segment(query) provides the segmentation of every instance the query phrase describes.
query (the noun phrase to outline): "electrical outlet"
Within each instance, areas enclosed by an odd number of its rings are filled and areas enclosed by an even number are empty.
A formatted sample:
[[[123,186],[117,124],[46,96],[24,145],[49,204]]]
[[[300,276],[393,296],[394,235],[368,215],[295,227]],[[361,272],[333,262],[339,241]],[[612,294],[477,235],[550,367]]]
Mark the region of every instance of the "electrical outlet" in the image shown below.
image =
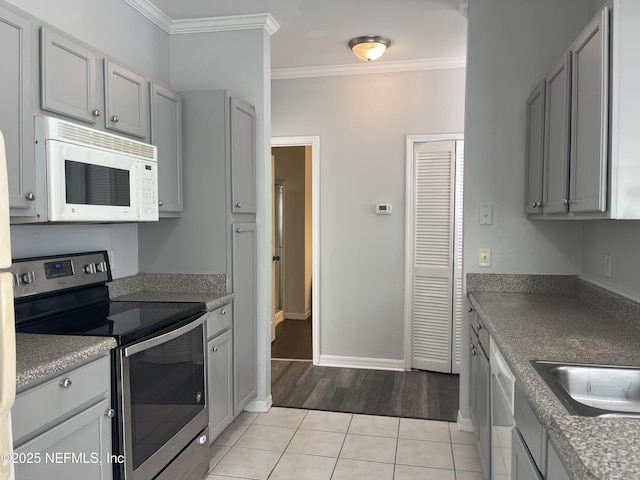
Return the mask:
[[[604,273],[605,277],[610,278],[611,278],[612,274],[612,263],[611,254],[605,254],[604,259]]]
[[[481,267],[490,267],[491,265],[491,249],[489,248],[479,248],[478,255],[478,266]]]
[[[114,251],[112,250],[108,250],[107,252],[108,256],[108,260],[110,265],[111,270],[113,271],[115,267],[115,258]]]

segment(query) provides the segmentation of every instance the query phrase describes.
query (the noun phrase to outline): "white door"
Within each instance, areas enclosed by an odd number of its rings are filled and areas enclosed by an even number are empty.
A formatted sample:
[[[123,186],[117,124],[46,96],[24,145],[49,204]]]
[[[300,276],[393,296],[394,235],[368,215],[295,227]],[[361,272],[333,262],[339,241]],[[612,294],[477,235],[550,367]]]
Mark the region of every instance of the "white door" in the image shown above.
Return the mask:
[[[453,369],[453,364],[461,360],[461,301],[462,289],[461,266],[461,238],[456,242],[456,231],[461,229],[461,214],[456,216],[456,205],[461,206],[461,196],[457,199],[456,191],[461,195],[462,179],[460,175],[456,178],[456,158],[462,164],[462,142],[451,141],[422,142],[414,145],[412,187],[413,194],[411,210],[414,214],[411,220],[413,241],[412,256],[412,275],[411,308],[412,312],[411,361],[412,368],[450,373]]]

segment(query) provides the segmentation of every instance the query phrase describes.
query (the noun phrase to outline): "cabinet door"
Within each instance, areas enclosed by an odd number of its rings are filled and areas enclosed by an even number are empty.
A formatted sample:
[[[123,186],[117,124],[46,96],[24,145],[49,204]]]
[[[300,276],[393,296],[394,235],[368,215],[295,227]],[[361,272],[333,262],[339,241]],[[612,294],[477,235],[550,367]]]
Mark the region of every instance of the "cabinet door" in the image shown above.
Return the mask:
[[[93,124],[101,114],[97,99],[96,57],[94,52],[55,32],[43,27],[41,31],[41,108]]]
[[[562,213],[567,212],[568,201],[569,169],[570,100],[571,58],[568,52],[545,80],[545,88],[546,92],[545,105],[544,176],[544,213]]]
[[[522,438],[519,434],[517,428],[512,428],[512,461],[511,480],[543,480],[533,460],[529,454],[529,452]]]
[[[228,330],[208,342],[208,381],[209,403],[209,421],[210,443],[212,443],[233,420],[232,384],[232,368],[233,362],[232,351],[232,330]]]
[[[104,63],[105,87],[105,117],[106,128],[142,138],[146,138],[149,113],[148,100],[149,102],[148,81],[140,75],[110,61],[105,59]]]
[[[544,170],[543,166],[544,134],[545,82],[541,82],[531,94],[527,101],[527,164],[526,187],[525,210],[525,214],[538,214],[542,213],[543,199],[543,178]]]
[[[602,212],[606,211],[608,145],[609,87],[609,31],[608,8],[605,7],[600,15],[596,16],[581,34],[572,47],[572,83],[571,166],[570,209],[574,212]]]
[[[546,474],[545,478],[549,480],[570,480],[570,477],[560,459],[554,447],[549,440],[547,442],[547,461]]]
[[[0,130],[4,136],[7,164],[9,202],[12,216],[35,216],[35,166],[33,142],[33,123],[30,102],[30,43],[31,27],[29,21],[0,7],[0,63],[2,67],[0,78]]]
[[[257,240],[255,223],[232,223],[233,232],[232,255],[232,282],[234,295],[233,324],[234,390],[234,415],[237,416],[256,395],[256,350],[257,346],[256,339],[256,254]]]
[[[182,101],[179,95],[159,85],[151,83],[151,143],[158,147],[158,186],[159,210],[160,214],[167,213],[178,213],[183,211],[182,148]]]
[[[230,142],[232,213],[256,213],[256,177],[255,138],[255,108],[238,98],[230,97]]]
[[[106,415],[110,408],[110,399],[104,400],[29,441],[14,451],[18,454],[24,455],[25,460],[32,458],[33,462],[15,462],[15,478],[22,480],[39,480],[47,478],[55,479],[84,480],[88,479],[107,480],[112,479],[112,466],[107,456],[111,451],[111,419]]]

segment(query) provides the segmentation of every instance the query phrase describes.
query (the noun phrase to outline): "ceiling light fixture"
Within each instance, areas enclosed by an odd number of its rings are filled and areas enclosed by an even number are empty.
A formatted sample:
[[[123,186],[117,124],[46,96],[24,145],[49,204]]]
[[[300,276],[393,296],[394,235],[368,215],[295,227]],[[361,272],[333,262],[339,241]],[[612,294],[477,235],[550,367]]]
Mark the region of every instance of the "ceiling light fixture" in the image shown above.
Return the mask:
[[[391,43],[390,39],[386,37],[377,35],[366,35],[351,39],[348,43],[349,48],[351,48],[355,55],[363,60],[370,61],[377,59],[384,53]]]

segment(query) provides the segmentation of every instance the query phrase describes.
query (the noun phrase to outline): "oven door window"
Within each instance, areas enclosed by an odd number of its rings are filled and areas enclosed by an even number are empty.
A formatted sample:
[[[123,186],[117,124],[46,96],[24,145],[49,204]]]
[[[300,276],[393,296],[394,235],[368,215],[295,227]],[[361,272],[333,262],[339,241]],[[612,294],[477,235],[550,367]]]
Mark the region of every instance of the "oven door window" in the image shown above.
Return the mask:
[[[205,367],[203,345],[203,327],[200,326],[174,339],[134,354],[129,357],[129,371],[132,466],[135,470],[148,459],[205,408]]]
[[[66,204],[120,206],[131,206],[130,171],[106,166],[83,163],[65,159],[65,170]]]

